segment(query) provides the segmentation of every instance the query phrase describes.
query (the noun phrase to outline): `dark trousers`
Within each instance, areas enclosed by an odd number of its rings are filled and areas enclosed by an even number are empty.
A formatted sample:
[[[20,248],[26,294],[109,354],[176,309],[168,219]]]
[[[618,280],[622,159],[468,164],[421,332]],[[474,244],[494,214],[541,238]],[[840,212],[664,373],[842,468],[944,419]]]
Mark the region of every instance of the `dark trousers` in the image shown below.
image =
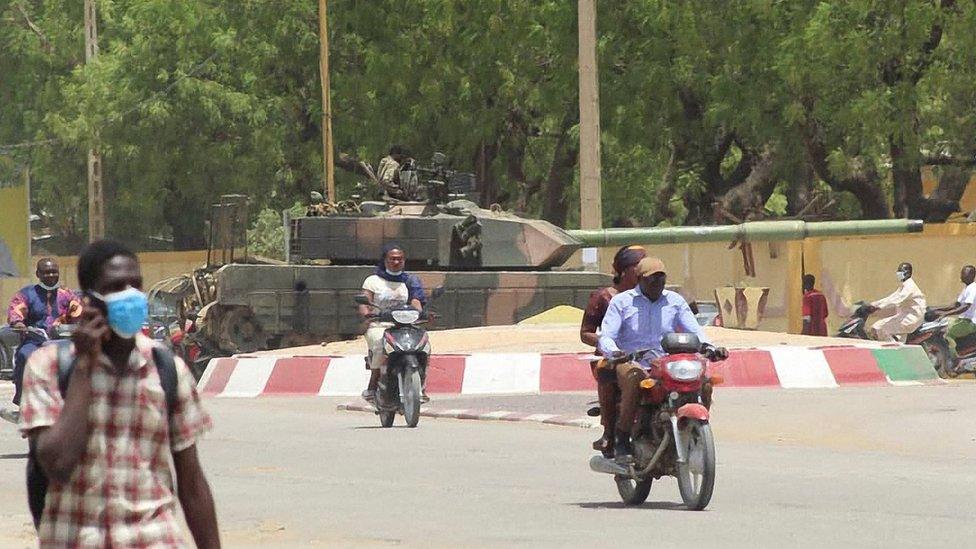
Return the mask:
[[[42,344],[28,339],[23,342],[17,349],[15,355],[15,361],[13,373],[13,381],[15,385],[15,393],[13,399],[13,403],[19,406],[21,398],[24,374],[26,364],[28,357]]]

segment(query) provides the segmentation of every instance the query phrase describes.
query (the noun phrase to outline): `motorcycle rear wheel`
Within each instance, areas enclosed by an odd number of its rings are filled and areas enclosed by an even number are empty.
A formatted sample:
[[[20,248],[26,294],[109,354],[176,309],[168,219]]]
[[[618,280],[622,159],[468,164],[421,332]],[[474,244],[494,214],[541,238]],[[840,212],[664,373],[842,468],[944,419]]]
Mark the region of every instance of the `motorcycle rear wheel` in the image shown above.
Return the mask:
[[[617,485],[618,492],[623,502],[627,505],[632,506],[639,505],[645,502],[649,495],[653,479],[649,479],[638,481],[631,478],[619,475],[615,475],[614,479]]]
[[[688,463],[678,464],[677,478],[680,492],[684,504],[691,510],[703,510],[710,501],[714,487],[715,473],[715,449],[713,436],[709,424],[705,422],[690,419],[685,429],[686,433],[682,438],[687,442],[686,453]]]

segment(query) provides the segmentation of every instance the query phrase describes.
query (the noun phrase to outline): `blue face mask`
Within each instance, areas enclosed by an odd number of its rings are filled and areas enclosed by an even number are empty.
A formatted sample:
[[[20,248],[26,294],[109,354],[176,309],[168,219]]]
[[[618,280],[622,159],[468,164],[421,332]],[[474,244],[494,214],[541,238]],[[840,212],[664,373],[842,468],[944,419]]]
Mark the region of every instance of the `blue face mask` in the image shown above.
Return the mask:
[[[135,288],[130,288],[104,296],[98,294],[94,295],[106,303],[108,316],[107,321],[111,329],[121,338],[131,339],[140,331],[148,316],[148,300],[146,294]]]

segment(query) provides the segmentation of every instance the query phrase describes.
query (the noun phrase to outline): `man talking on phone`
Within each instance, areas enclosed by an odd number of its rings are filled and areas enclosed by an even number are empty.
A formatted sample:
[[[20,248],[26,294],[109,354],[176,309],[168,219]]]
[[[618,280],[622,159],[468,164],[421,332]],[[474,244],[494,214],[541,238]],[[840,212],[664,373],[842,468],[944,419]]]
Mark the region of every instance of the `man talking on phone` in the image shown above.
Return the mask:
[[[140,332],[149,312],[137,256],[119,243],[103,239],[89,245],[78,258],[78,279],[85,296],[78,327],[72,336],[70,376],[64,394],[59,387],[59,351],[56,345],[44,346],[29,357],[25,375],[20,428],[30,440],[32,454],[49,480],[38,530],[41,546],[73,547],[80,546],[153,547],[186,545],[177,517],[170,464],[171,455],[179,500],[196,546],[203,548],[220,547],[213,498],[197,457],[196,439],[211,427],[211,420],[201,407],[191,374],[180,359],[164,352]]]

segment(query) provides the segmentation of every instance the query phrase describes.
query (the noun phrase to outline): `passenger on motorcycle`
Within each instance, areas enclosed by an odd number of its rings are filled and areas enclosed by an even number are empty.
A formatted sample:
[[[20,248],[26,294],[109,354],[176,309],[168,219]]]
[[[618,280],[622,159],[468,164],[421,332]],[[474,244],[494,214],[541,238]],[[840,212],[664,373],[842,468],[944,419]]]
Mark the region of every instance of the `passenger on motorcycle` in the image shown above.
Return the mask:
[[[628,458],[632,453],[630,438],[640,397],[640,382],[648,377],[649,359],[665,355],[660,342],[666,334],[677,332],[695,333],[702,342],[701,352],[711,358],[725,359],[728,355],[727,349],[710,345],[686,301],[677,293],[666,289],[666,267],[660,259],[650,257],[640,260],[636,268],[639,276],[638,287],[620,293],[611,300],[601,327],[598,349],[605,356],[618,356],[643,349],[653,349],[642,363],[629,363],[616,365],[616,375],[621,394],[618,416],[615,428],[614,457],[619,460]]]
[[[934,311],[938,317],[942,317],[960,315],[950,326],[946,333],[947,341],[955,352],[957,344],[962,339],[976,334],[976,284],[976,268],[972,265],[965,265],[960,272],[960,280],[965,286],[963,290],[959,295],[954,305],[938,308]]]
[[[619,249],[614,257],[612,266],[614,271],[613,286],[605,287],[593,292],[583,315],[580,331],[580,339],[584,344],[597,347],[599,336],[598,332],[602,323],[611,299],[618,293],[632,289],[637,285],[638,277],[636,266],[646,255],[646,250],[640,246],[626,246]],[[616,419],[618,392],[615,371],[610,367],[606,367],[606,361],[591,361],[591,370],[598,384],[597,391],[600,407],[601,420],[604,430],[602,437],[593,443],[593,448],[608,456],[612,454],[614,427]]]
[[[46,331],[50,328],[59,324],[76,322],[81,313],[81,302],[73,292],[60,286],[59,281],[60,275],[58,263],[52,258],[42,258],[36,265],[37,284],[25,287],[15,294],[10,303],[7,314],[7,322],[14,330],[25,332],[29,326]],[[12,403],[19,406],[25,365],[30,354],[42,344],[43,340],[26,333],[16,352],[13,379],[16,388]],[[2,411],[8,415],[16,412]]]
[[[400,245],[390,243],[384,246],[382,255],[374,273],[365,279],[362,286],[363,293],[372,304],[384,310],[398,305],[409,304],[418,310],[422,310],[427,298],[421,282],[417,276],[405,272],[406,257]],[[368,401],[373,401],[379,382],[381,373],[380,369],[385,361],[383,343],[384,331],[393,324],[373,321],[369,321],[365,334],[369,355],[367,359],[371,374],[367,389],[362,393],[362,397]],[[371,309],[364,305],[359,305],[359,313],[365,320]],[[422,400],[426,400],[425,393]]]
[[[893,341],[897,335],[909,334],[918,328],[923,322],[926,309],[926,301],[924,295],[912,278],[913,268],[910,263],[905,262],[900,264],[896,272],[897,277],[901,284],[898,289],[890,295],[871,304],[871,312],[892,307],[896,308],[894,314],[877,321],[871,326],[872,335],[879,341]]]

